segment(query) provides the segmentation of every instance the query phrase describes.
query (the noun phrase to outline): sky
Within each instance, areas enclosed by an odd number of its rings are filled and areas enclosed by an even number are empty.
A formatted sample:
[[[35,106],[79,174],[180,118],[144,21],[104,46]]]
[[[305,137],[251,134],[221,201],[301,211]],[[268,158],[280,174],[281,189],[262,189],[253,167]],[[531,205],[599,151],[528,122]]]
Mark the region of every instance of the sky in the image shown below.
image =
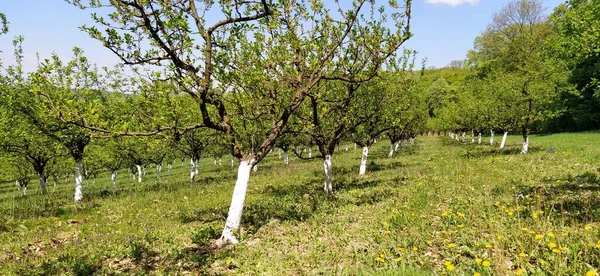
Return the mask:
[[[84,24],[92,24],[90,17],[90,11],[78,9],[62,0],[0,0],[0,11],[6,15],[10,23],[10,31],[8,35],[0,36],[0,58],[5,66],[13,63],[12,52],[13,48],[12,41],[16,35],[22,35],[25,39],[24,45],[25,67],[26,71],[34,70],[37,63],[36,52],[43,58],[48,58],[54,51],[61,58],[68,59],[74,46],[82,48],[89,59],[101,66],[110,66],[115,64],[119,61],[111,52],[78,28]],[[486,27],[491,21],[494,13],[499,11],[509,0],[413,0],[411,30],[414,35],[404,46],[418,51],[417,60],[427,59],[426,67],[442,67],[447,65],[453,60],[461,60],[465,58],[467,51],[473,47],[473,41]],[[565,0],[543,0],[547,13],[551,13],[553,9]]]

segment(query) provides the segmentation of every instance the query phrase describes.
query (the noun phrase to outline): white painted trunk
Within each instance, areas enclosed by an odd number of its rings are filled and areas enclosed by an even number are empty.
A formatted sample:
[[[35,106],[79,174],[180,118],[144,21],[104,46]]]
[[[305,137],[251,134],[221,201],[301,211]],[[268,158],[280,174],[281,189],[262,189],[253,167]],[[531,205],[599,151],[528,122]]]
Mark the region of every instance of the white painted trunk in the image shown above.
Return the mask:
[[[46,181],[43,175],[38,173],[38,178],[40,185],[41,189],[41,193],[44,194],[48,193],[47,192],[46,187]]]
[[[354,150],[356,150],[356,146],[357,146],[355,142],[354,144]]]
[[[494,141],[494,131],[492,130],[490,130],[490,136],[491,134],[490,139],[490,145],[493,145]]]
[[[312,147],[310,147],[308,153],[308,157],[311,158],[312,158]]]
[[[395,143],[394,151],[397,152],[399,150],[400,146],[400,141],[399,141]]]
[[[17,190],[21,189],[20,181],[18,180],[15,181],[17,188]]]
[[[172,168],[172,164],[169,163],[167,166],[168,173],[170,173]]]
[[[454,139],[454,133],[450,132],[450,134],[449,134],[451,139]]]
[[[284,152],[284,163],[285,165],[289,165],[289,157],[287,152]]]
[[[231,168],[234,168],[235,164],[235,159],[233,155],[231,157]]]
[[[83,197],[82,189],[83,175],[83,160],[76,160],[75,175],[75,190],[74,201],[77,202],[81,201]]]
[[[281,149],[278,148],[278,159],[281,159]]]
[[[500,146],[501,149],[504,148],[506,141],[508,132],[506,131],[505,130]]]
[[[465,143],[466,143],[467,139],[466,137],[466,133],[467,132],[463,131],[462,136],[462,142]]]
[[[377,139],[374,139],[374,143],[377,143]]]
[[[257,172],[258,168],[258,164],[257,164],[253,166],[253,171],[256,172]]]
[[[478,144],[481,144],[482,142],[482,134],[480,131],[478,134]]]
[[[219,166],[222,166],[222,158],[219,158]]]
[[[23,195],[26,196],[27,195],[26,190],[27,192],[27,187],[26,186],[22,188],[23,190]]]
[[[474,131],[472,129],[471,134],[471,139],[472,137],[471,142],[472,143],[476,142],[475,141]]]
[[[366,147],[363,147],[361,163],[360,164],[359,175],[364,175],[366,172],[367,159],[368,155],[369,148],[365,146]]]
[[[390,150],[388,154],[388,158],[392,157],[394,152],[394,145],[391,145],[390,148]]]
[[[195,182],[195,177],[198,172],[197,165],[198,161],[193,160],[195,159],[190,159],[190,180],[193,185]]]
[[[111,176],[111,180],[113,185],[117,185],[116,184],[117,171],[116,170],[112,172]]]
[[[324,165],[324,189],[325,193],[331,193],[332,191],[332,168],[331,155],[327,155],[325,156]]]
[[[216,159],[212,160],[215,162],[213,162],[216,167],[217,163],[217,160]]]
[[[223,232],[217,243],[221,245],[227,243],[237,244],[238,241],[234,234],[234,231],[238,230],[240,225],[245,198],[252,166],[254,162],[254,158],[250,160],[241,160],[238,170],[237,180],[234,189],[228,215]]]
[[[53,191],[55,191],[57,186],[57,181],[59,181],[59,179],[55,179],[54,181],[53,179]]]
[[[144,166],[142,167],[143,175],[146,175],[147,171],[146,173],[146,166]]]
[[[349,147],[347,143],[345,146],[345,151],[347,152],[349,149]]]
[[[142,166],[138,165],[136,165],[136,166],[138,173],[138,183],[141,183],[142,181],[142,174],[143,176]]]
[[[409,140],[411,144],[414,144],[415,138],[410,138]]]
[[[521,153],[524,154],[528,153],[528,137],[525,137],[523,141],[523,145]]]

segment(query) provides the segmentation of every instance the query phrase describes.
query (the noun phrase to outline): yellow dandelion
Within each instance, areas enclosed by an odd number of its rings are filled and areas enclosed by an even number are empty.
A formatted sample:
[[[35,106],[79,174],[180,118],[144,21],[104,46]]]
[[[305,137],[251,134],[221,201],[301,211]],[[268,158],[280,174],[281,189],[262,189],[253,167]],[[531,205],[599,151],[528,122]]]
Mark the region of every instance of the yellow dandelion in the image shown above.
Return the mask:
[[[482,262],[482,264],[484,267],[488,267],[492,264],[487,260],[486,260]]]
[[[502,235],[498,235],[497,238],[498,240],[502,240],[503,238],[503,236]]]
[[[542,260],[540,260],[540,265],[544,266],[548,264],[546,261]]]
[[[548,237],[553,238],[555,237],[555,234],[552,232],[548,232],[547,235]]]
[[[538,234],[536,235],[535,236],[535,240],[539,240],[543,239],[544,235],[542,234]]]
[[[520,268],[518,268],[515,273],[515,275],[516,275],[518,276],[523,275],[524,270]]]
[[[453,271],[455,268],[456,267],[452,264],[448,262],[445,264],[447,270],[449,271]]]
[[[412,251],[417,251],[419,249],[416,247],[411,248],[414,250]]]
[[[552,249],[552,252],[555,253],[560,253],[560,250],[555,248],[556,249]]]
[[[460,212],[459,212],[456,214],[460,217],[464,217],[466,215],[464,213]]]
[[[532,216],[533,219],[537,219],[538,218],[538,214],[537,213],[533,213]]]
[[[549,242],[551,243],[548,243],[548,247],[551,249],[553,249],[558,246],[553,242]]]
[[[481,273],[474,273],[473,276],[481,276]]]
[[[403,259],[399,257],[394,260],[397,262],[398,262],[402,260]]]
[[[487,245],[486,243],[485,248],[489,248],[487,249],[494,247],[492,245],[488,244]]]
[[[513,216],[513,212],[512,211],[508,211],[510,212],[507,212],[508,217],[509,216]]]
[[[596,245],[596,247],[595,245],[596,249],[599,249],[600,251],[600,240],[599,240]]]
[[[568,250],[567,247],[560,247],[559,249],[564,252],[566,252]]]
[[[526,227],[522,227],[521,230],[526,232],[527,230],[528,232],[528,228]]]
[[[444,217],[448,216],[448,212],[446,211],[445,210],[442,214],[443,218]]]
[[[518,256],[521,257],[527,257],[527,254],[523,252],[521,252],[521,254],[520,252]]]
[[[588,231],[591,230],[592,226],[591,228],[591,225],[587,224],[586,226],[585,224],[584,230]]]
[[[452,248],[456,247],[456,244],[455,243],[451,243],[447,246],[450,248]]]
[[[462,224],[458,224],[457,226],[458,228],[462,228],[465,226]]]
[[[597,276],[598,274],[596,270],[592,269],[590,271],[589,269],[586,273],[586,276]]]
[[[482,263],[482,259],[478,258],[476,258],[475,261],[477,264],[481,264]]]

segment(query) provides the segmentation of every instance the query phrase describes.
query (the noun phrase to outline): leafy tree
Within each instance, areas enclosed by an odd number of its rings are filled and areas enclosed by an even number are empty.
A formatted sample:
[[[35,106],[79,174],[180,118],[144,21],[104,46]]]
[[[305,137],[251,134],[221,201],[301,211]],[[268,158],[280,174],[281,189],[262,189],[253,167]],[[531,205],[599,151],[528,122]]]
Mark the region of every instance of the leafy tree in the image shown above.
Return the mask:
[[[69,0],[81,8],[111,8],[110,20],[93,13],[95,22],[107,30],[104,34],[95,26],[84,26],[83,29],[122,59],[126,65],[157,65],[167,70],[163,77],[175,81],[179,89],[194,99],[201,113],[198,124],[181,128],[176,125],[155,128],[151,133],[169,130],[180,132],[195,128],[206,127],[223,133],[226,143],[231,145],[233,154],[241,160],[231,207],[221,241],[237,243],[233,233],[239,226],[251,167],[258,163],[270,152],[294,111],[299,107],[312,89],[322,80],[337,78],[340,72],[326,69],[337,61],[346,62],[339,53],[351,36],[364,39],[371,45],[377,45],[371,50],[396,48],[406,34],[410,13],[410,0],[405,1],[405,11],[395,12],[400,8],[396,1],[390,1],[388,9],[376,7],[374,2],[356,0],[348,7],[339,3],[339,13],[335,14],[320,1],[294,1],[282,0],[275,3],[246,1],[179,1],[165,5],[162,0],[137,1],[111,1],[110,5],[97,1]],[[234,113],[226,99],[229,95],[247,95],[246,106],[251,106],[261,114],[261,125],[267,126],[256,147],[244,147],[245,140],[237,118],[248,116]],[[96,122],[79,120],[72,123],[92,129]],[[215,22],[207,22],[204,16],[208,12],[221,17]]]

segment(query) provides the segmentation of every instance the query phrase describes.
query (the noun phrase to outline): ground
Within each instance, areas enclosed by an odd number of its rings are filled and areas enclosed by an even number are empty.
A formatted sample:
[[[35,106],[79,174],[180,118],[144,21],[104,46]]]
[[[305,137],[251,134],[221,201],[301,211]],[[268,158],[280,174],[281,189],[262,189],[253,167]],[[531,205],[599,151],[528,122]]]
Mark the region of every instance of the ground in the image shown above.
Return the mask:
[[[120,172],[117,185],[112,187],[109,174],[100,175],[96,184],[84,183],[84,203],[72,203],[73,183],[60,182],[54,192],[50,181],[50,194],[42,197],[35,182],[31,183],[25,198],[12,182],[0,185],[0,275],[113,274],[237,274],[267,275],[332,274],[355,275],[371,274],[414,275],[587,275],[592,275],[600,266],[600,133],[537,135],[530,138],[530,154],[520,155],[519,136],[509,136],[508,146],[503,150],[484,144],[463,144],[448,137],[419,136],[415,144],[404,147],[393,158],[386,158],[389,142],[381,139],[370,152],[366,176],[358,177],[361,150],[345,152],[343,144],[333,157],[335,194],[325,196],[322,191],[322,161],[318,159],[307,161],[292,158],[286,167],[274,151],[251,175],[239,245],[219,248],[213,245],[223,226],[236,176],[228,158],[223,159],[223,166],[214,165],[212,159],[203,159],[196,185],[188,182],[189,163],[176,162],[172,173],[164,172],[159,181],[150,169],[140,185],[125,171]]]

